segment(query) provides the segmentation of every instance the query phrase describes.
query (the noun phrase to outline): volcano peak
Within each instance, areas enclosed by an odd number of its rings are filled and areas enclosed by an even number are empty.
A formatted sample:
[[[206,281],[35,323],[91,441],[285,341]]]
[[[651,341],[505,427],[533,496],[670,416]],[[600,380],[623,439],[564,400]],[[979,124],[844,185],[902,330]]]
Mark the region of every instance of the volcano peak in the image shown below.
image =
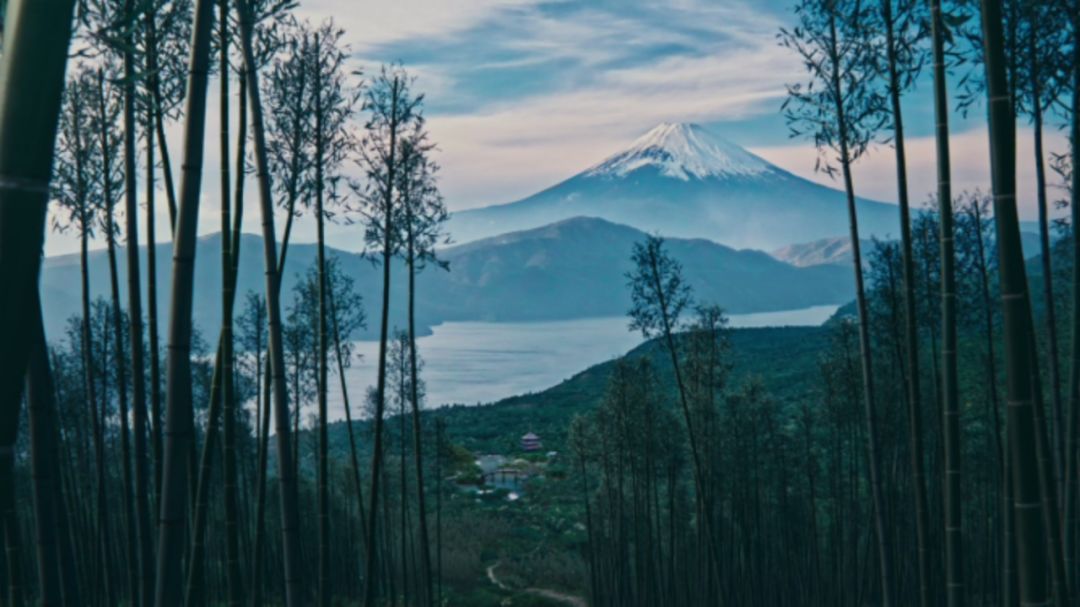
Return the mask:
[[[588,170],[587,175],[621,177],[645,167],[655,167],[662,175],[686,181],[692,178],[703,179],[711,177],[752,177],[769,171],[772,167],[768,162],[697,124],[664,122],[658,125],[634,141],[626,150],[616,153]]]

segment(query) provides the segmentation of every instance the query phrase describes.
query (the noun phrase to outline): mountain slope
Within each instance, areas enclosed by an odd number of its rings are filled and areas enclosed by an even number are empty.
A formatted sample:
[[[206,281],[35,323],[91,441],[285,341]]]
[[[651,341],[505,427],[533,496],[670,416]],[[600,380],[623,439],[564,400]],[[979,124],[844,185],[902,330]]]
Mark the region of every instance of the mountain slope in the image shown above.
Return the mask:
[[[630,307],[625,275],[631,268],[630,255],[633,244],[646,236],[640,231],[598,219],[575,218],[533,230],[512,233],[446,249],[439,254],[450,264],[450,270],[426,269],[418,279],[417,321],[422,328],[446,321],[533,321],[621,315]],[[836,267],[796,268],[759,251],[738,251],[706,240],[668,240],[670,253],[683,264],[685,275],[701,303],[718,303],[732,313],[781,310],[844,302],[852,296],[850,271]],[[42,282],[49,338],[57,339],[68,317],[79,314],[79,257],[69,255],[45,259]],[[200,238],[196,260],[194,311],[197,325],[209,335],[220,325],[220,237],[213,235]],[[354,253],[332,250],[364,299],[368,319],[377,318],[381,270],[370,261]],[[260,237],[243,235],[237,295],[264,289]],[[315,245],[296,243],[290,245],[283,280],[283,305],[289,306],[297,279],[315,262]],[[159,313],[163,328],[168,319],[170,244],[157,249]],[[108,296],[107,257],[105,251],[93,251],[90,260],[92,296]],[[402,264],[395,263],[392,290],[392,322],[404,327],[405,280]],[[121,264],[121,297],[126,302],[126,272]]]
[[[826,264],[839,265],[852,263],[852,251],[850,237],[835,237],[790,245],[774,250],[770,254],[777,259],[798,267],[807,267]],[[860,244],[863,250],[867,251],[873,245],[873,241],[860,239]]]
[[[616,154],[586,171],[589,176],[623,177],[643,167],[655,167],[663,176],[682,180],[733,177],[756,177],[768,173],[771,167],[767,162],[732,143],[711,134],[700,126],[669,123],[662,123],[638,139],[626,150]]]
[[[708,239],[734,247],[772,250],[789,244],[848,234],[848,217],[843,193],[791,174],[699,126],[688,124],[660,124],[625,149],[563,182],[517,202],[454,213],[448,227],[456,242],[466,242],[504,232],[532,228],[575,216],[593,216],[671,237]],[[890,237],[897,232],[898,212],[894,206],[859,198],[857,205],[862,236]]]
[[[465,308],[490,320],[510,320],[509,316],[542,319],[567,318],[624,314],[630,304],[625,275],[632,269],[630,258],[633,244],[646,237],[641,231],[599,219],[578,217],[533,230],[512,233],[455,247],[444,252],[451,265],[451,273],[437,278],[446,281],[432,285],[464,298],[473,298]],[[832,268],[795,268],[759,251],[737,250],[703,239],[670,239],[667,244],[671,255],[682,263],[684,272],[699,301],[717,303],[732,313],[788,309],[833,303],[852,293],[850,273]]]
[[[771,251],[770,255],[779,260],[798,267],[807,267],[826,264],[850,266],[852,262],[852,253],[849,237],[835,237],[794,244]],[[1040,240],[1038,234],[1028,231],[1021,231],[1021,242],[1025,257],[1030,259],[1040,256]],[[862,253],[865,259],[873,250],[874,240],[860,239]]]
[[[542,436],[546,448],[561,451],[566,448],[566,433],[573,416],[591,411],[601,403],[616,361],[612,360],[589,367],[556,385],[536,393],[516,395],[484,406],[456,405],[424,413],[439,416],[447,421],[451,440],[476,452],[484,453],[513,451],[519,443],[519,436],[527,430]],[[770,327],[766,328],[733,329],[728,333],[732,380],[736,386],[751,378],[760,381],[769,394],[782,408],[816,397],[819,379],[819,355],[827,346],[829,331],[824,327]],[[657,340],[649,340],[623,356],[626,360],[650,359],[668,403],[677,399],[671,365],[666,352]]]

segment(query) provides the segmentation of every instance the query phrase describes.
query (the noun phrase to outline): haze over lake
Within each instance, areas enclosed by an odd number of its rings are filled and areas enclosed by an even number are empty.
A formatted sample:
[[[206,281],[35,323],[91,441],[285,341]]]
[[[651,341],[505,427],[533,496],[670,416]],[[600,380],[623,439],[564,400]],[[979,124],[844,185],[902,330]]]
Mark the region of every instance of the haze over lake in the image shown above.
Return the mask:
[[[449,322],[434,327],[432,334],[418,339],[418,350],[424,362],[423,375],[427,391],[426,406],[490,403],[510,396],[546,389],[591,366],[624,354],[643,341],[639,333],[628,331],[629,319],[624,316],[560,321],[503,323],[479,322]],[[798,326],[820,325],[836,311],[838,306],[826,305],[794,310],[729,316],[731,327]],[[368,386],[375,385],[378,341],[356,341],[354,351],[362,357],[355,361],[345,376],[355,417]],[[345,419],[344,410],[335,368],[331,367],[329,399],[329,416],[334,420]]]

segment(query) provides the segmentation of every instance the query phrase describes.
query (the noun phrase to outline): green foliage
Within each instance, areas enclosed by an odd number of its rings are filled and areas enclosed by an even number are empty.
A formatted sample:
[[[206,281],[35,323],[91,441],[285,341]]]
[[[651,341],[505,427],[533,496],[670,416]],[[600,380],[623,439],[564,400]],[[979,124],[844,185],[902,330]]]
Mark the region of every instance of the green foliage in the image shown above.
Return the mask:
[[[632,320],[630,329],[639,331],[647,338],[673,331],[678,327],[681,313],[691,302],[690,288],[683,279],[681,264],[669,255],[664,246],[664,239],[658,236],[648,236],[645,241],[634,245],[632,256],[634,268],[627,276],[631,292],[632,305],[629,315]]]
[[[838,170],[837,165],[855,161],[863,155],[886,119],[884,90],[879,86],[868,86],[877,73],[881,39],[877,36],[873,3],[856,0],[800,0],[794,8],[799,23],[793,28],[781,28],[778,39],[781,45],[795,52],[807,70],[808,81],[787,86],[787,95],[782,108],[792,137],[805,137],[812,140],[819,153],[816,169],[834,177]]]

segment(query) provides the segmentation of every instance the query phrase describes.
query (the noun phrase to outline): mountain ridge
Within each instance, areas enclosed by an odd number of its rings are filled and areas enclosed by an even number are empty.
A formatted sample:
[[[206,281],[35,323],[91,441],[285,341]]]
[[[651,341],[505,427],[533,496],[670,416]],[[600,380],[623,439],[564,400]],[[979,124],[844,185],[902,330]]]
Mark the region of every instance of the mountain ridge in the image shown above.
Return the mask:
[[[789,245],[769,252],[772,257],[795,266],[803,268],[821,265],[842,265],[850,268],[853,256],[849,237],[835,237]],[[1039,234],[1022,229],[1021,234],[1021,243],[1025,258],[1031,259],[1041,255]],[[877,241],[873,239],[860,239],[861,250],[864,257],[864,262],[869,262],[868,257]]]
[[[703,238],[736,248],[771,250],[801,242],[847,234],[848,217],[844,193],[802,178],[772,164],[698,125],[665,123],[649,131],[625,149],[560,182],[516,201],[452,213],[447,229],[455,241],[463,243],[507,232],[538,227],[575,216],[591,216],[676,238]],[[898,210],[895,205],[859,198],[856,202],[863,236],[885,238],[898,234]]]
[[[578,217],[523,232],[512,233],[440,250],[440,256],[450,263],[450,272],[432,267],[418,275],[417,323],[422,329],[450,321],[525,321],[560,320],[625,314],[630,304],[625,275],[631,268],[630,254],[634,243],[646,237],[641,231],[601,219]],[[705,240],[668,239],[669,253],[683,264],[686,277],[702,303],[718,303],[732,313],[761,312],[844,303],[852,294],[850,272],[837,268],[798,268],[776,260],[761,251],[741,251]],[[77,253],[45,259],[41,282],[48,334],[55,341],[70,316],[80,314],[80,283]],[[217,233],[200,237],[196,258],[195,319],[203,334],[212,335],[220,324],[221,240]],[[377,318],[382,269],[363,256],[330,248],[363,297],[367,319]],[[241,299],[247,291],[262,292],[264,287],[260,236],[243,234],[237,292]],[[292,301],[292,289],[315,260],[315,244],[291,242],[283,276],[282,306],[285,313]],[[170,243],[157,245],[159,322],[168,323]],[[404,326],[405,276],[401,261],[394,261],[391,293],[391,325]],[[108,297],[107,251],[90,253],[92,297]],[[122,302],[126,302],[126,263],[118,267]],[[143,273],[146,268],[146,248],[140,250]],[[359,337],[373,337],[375,327],[371,327]],[[237,312],[244,301],[238,298]]]

